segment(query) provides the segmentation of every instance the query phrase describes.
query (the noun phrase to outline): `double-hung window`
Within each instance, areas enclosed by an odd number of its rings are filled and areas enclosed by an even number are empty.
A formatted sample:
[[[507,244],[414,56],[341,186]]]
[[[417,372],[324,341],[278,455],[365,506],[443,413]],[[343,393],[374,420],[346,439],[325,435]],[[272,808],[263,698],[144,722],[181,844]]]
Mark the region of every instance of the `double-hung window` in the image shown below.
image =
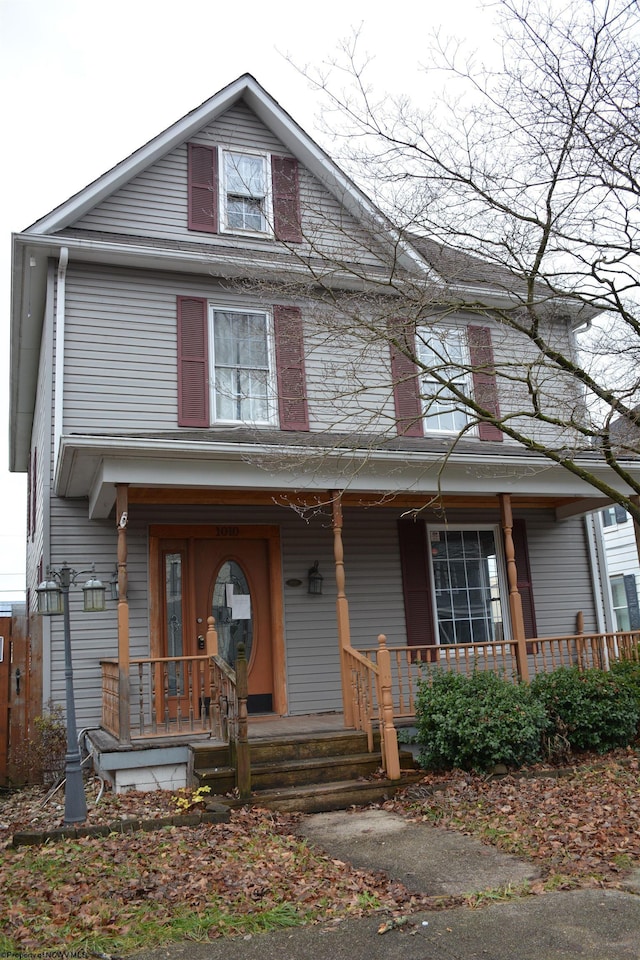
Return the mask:
[[[232,232],[243,231],[262,234],[271,232],[271,201],[269,188],[270,180],[269,162],[267,155],[249,154],[232,151],[222,151],[223,163],[223,184],[221,193],[222,211],[221,221],[225,230]]]
[[[497,528],[456,528],[429,525],[428,533],[433,581],[433,593],[438,641],[443,644],[501,641],[505,636],[503,599],[505,595],[504,578],[501,559],[497,547]]]
[[[416,341],[417,355],[420,365],[421,396],[425,430],[429,432],[458,433],[466,427],[468,419],[464,406],[456,397],[452,387],[459,389],[464,395],[469,395],[470,386],[468,348],[463,331],[456,328],[433,329],[429,328],[418,328]]]
[[[269,313],[258,311],[246,311],[212,308],[210,313],[213,371],[211,395],[214,421],[261,424],[272,423],[274,419],[274,398],[271,320]]]

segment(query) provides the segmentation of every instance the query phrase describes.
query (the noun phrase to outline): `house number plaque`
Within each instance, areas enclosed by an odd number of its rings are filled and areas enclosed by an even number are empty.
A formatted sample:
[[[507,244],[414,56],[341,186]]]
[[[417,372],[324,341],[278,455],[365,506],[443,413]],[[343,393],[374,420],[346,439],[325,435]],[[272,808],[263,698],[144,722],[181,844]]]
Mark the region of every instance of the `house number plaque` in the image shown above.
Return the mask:
[[[239,536],[239,526],[216,526],[216,536],[221,537],[225,537],[230,538]]]

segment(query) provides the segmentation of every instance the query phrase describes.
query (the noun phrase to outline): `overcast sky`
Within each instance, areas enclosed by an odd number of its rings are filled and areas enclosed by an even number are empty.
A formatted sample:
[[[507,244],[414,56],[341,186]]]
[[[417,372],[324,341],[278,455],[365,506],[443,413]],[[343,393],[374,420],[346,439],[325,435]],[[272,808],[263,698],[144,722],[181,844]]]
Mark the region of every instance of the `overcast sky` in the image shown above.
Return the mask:
[[[361,27],[361,46],[375,57],[374,68],[377,85],[391,93],[410,93],[417,87],[428,32],[442,24],[447,31],[472,38],[481,48],[490,42],[492,14],[476,0],[452,0],[443,5],[406,0],[396,7],[357,0],[324,0],[316,5],[284,2],[257,3],[252,0],[229,4],[209,0],[0,0],[0,96],[4,149],[0,151],[2,240],[0,266],[1,381],[0,486],[3,508],[0,530],[0,600],[23,598],[26,477],[8,474],[8,411],[10,234],[25,228],[242,73],[250,72],[312,136],[318,137],[316,123],[320,101],[291,63],[320,65],[334,57],[340,41]]]

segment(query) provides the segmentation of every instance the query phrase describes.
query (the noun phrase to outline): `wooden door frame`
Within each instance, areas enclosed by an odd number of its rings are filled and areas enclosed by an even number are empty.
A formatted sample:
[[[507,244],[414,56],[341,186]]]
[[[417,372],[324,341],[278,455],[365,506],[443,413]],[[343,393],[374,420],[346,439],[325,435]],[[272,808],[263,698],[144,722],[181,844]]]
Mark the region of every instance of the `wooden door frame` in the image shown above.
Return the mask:
[[[230,543],[240,540],[262,540],[267,542],[268,558],[268,579],[270,594],[270,629],[272,649],[272,666],[273,704],[274,714],[286,715],[288,707],[287,698],[282,567],[281,560],[280,529],[275,525],[223,522],[196,524],[154,524],[149,526],[149,588],[150,610],[150,657],[162,656],[159,646],[163,630],[163,605],[160,562],[161,558],[160,540],[171,539],[191,541],[207,539]],[[188,551],[188,581],[185,593],[185,618],[195,610],[195,579],[191,572],[194,568],[192,560],[192,545]]]

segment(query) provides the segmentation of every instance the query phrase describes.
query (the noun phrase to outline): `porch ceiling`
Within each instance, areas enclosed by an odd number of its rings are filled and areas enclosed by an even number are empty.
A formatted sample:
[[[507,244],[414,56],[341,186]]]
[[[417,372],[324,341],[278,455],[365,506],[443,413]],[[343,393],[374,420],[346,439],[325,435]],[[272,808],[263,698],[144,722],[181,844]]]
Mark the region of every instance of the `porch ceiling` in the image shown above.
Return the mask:
[[[510,493],[518,506],[555,507],[559,519],[606,506],[606,498],[598,496],[592,487],[561,467],[539,457],[528,456],[495,443],[486,453],[474,444],[471,450],[446,454],[440,449],[368,449],[311,447],[308,434],[304,448],[294,442],[277,446],[212,439],[207,442],[158,438],[68,436],[62,439],[55,477],[55,491],[61,497],[88,498],[90,518],[107,518],[114,507],[116,484],[129,484],[131,502],[219,503],[224,502],[272,502],[282,490],[307,497],[326,496],[326,490],[341,489],[352,503],[392,502],[396,505],[423,505],[437,495],[452,503],[496,506],[498,493]],[[604,463],[590,460],[584,464],[611,483],[616,479]],[[640,474],[640,464],[631,467]]]

